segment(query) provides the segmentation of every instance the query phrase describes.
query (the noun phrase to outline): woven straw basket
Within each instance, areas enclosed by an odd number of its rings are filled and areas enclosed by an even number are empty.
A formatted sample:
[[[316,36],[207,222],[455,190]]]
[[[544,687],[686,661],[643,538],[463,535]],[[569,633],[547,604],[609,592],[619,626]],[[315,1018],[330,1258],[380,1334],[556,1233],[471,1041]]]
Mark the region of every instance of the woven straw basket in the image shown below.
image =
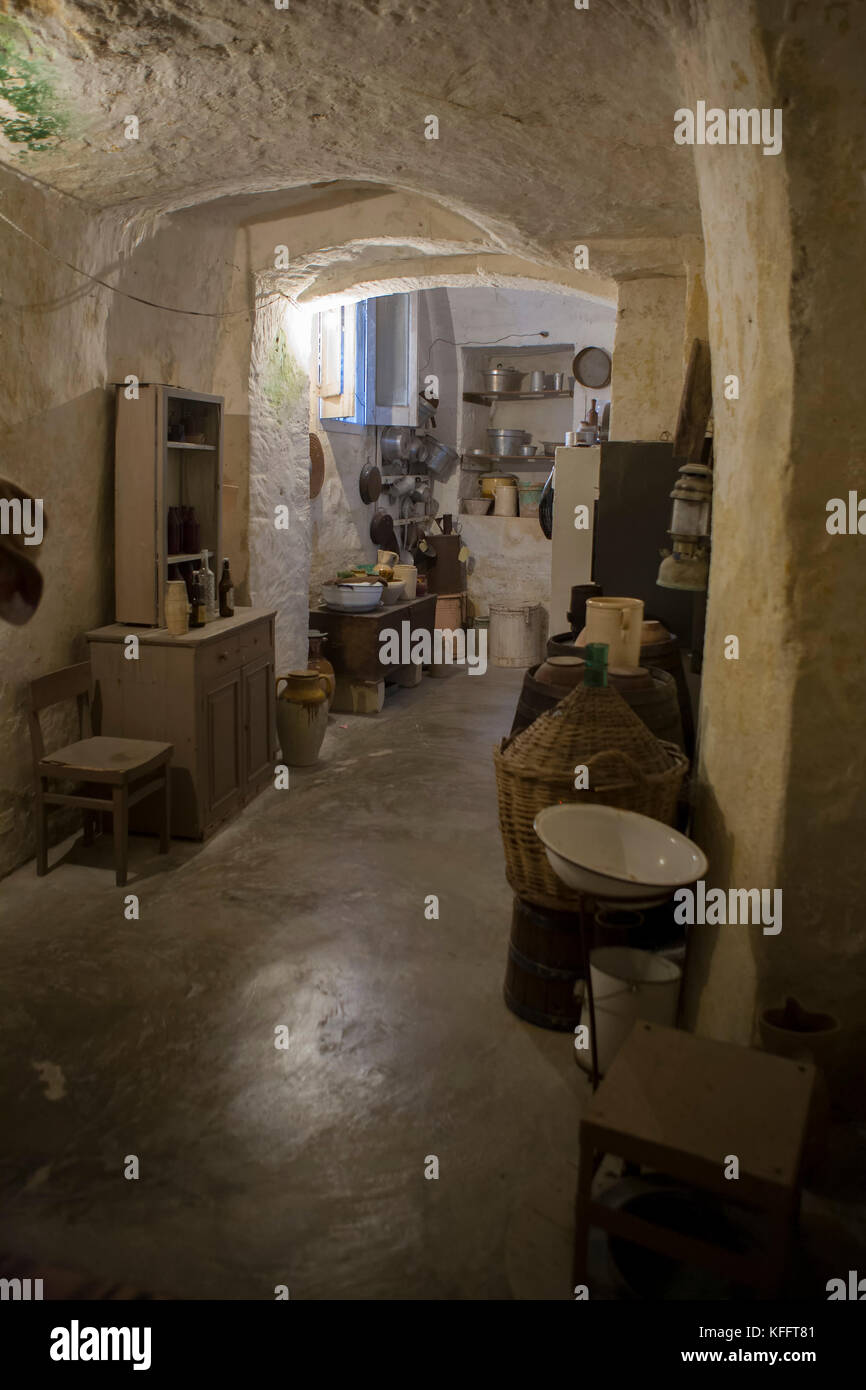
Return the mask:
[[[658,740],[633,712],[614,688],[580,686],[516,737],[504,740],[494,754],[500,821],[509,884],[520,897],[533,904],[558,910],[578,907],[579,899],[554,873],[532,825],[537,813],[549,805],[566,802],[594,802],[641,813],[671,825],[680,789],[689,761],[675,743]],[[588,789],[575,789],[575,767],[588,767]]]

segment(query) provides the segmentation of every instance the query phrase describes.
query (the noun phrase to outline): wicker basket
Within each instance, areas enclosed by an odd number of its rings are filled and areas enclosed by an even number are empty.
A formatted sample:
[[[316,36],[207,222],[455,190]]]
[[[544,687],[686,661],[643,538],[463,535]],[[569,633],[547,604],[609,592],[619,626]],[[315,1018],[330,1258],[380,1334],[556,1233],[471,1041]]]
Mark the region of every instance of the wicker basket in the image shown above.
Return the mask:
[[[673,822],[680,788],[689,764],[678,745],[655,738],[613,687],[579,687],[515,738],[504,740],[494,754],[500,821],[509,884],[520,897],[533,904],[559,910],[578,907],[579,900],[554,873],[532,825],[538,812],[553,804],[567,802],[595,802],[640,813],[669,824]],[[588,789],[575,789],[575,768],[580,765],[588,767]]]

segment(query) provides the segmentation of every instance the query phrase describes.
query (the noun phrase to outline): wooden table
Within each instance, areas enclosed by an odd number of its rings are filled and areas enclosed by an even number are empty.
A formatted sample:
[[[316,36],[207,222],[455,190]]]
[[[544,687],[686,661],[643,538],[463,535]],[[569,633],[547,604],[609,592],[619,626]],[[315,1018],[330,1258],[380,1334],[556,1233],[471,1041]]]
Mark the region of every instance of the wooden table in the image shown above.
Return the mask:
[[[585,1284],[588,1230],[591,1224],[676,1259],[712,1269],[735,1282],[755,1287],[766,1297],[778,1293],[799,1203],[801,1160],[815,1075],[815,1067],[748,1048],[697,1037],[682,1031],[638,1020],[587,1106],[580,1125],[580,1159],[576,1209],[574,1282]],[[655,1169],[725,1200],[761,1211],[767,1234],[766,1248],[757,1255],[741,1255],[594,1201],[591,1190],[597,1155],[608,1153]],[[724,1176],[730,1155],[739,1160],[739,1177]]]
[[[377,713],[383,706],[385,681],[411,687],[421,683],[421,667],[410,662],[396,666],[383,665],[379,657],[382,633],[387,629],[394,629],[400,634],[404,621],[409,623],[408,649],[415,633],[422,630],[432,634],[435,620],[436,595],[427,596],[378,608],[366,613],[341,613],[322,606],[309,610],[309,627],[327,634],[328,640],[324,654],[333,665],[337,681],[337,689],[333,705],[334,710],[361,713]]]

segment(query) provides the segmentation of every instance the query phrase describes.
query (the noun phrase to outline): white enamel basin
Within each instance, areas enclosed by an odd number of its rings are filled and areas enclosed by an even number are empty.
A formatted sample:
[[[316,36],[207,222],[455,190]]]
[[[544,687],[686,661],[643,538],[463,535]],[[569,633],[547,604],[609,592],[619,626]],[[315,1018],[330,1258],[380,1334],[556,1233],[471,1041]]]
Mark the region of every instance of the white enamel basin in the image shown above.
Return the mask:
[[[552,869],[569,888],[605,900],[655,902],[664,900],[674,889],[691,884],[705,875],[707,858],[690,839],[663,823],[643,815],[602,805],[559,804],[544,809],[535,817],[534,828],[542,843]]]

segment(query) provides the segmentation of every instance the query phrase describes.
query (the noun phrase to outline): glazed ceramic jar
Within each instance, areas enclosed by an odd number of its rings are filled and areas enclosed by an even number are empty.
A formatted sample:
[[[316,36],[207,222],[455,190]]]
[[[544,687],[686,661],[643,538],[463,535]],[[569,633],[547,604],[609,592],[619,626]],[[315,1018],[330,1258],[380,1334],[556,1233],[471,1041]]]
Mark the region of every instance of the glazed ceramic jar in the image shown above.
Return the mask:
[[[329,685],[326,676],[314,670],[290,671],[276,681],[276,720],[283,761],[288,765],[298,767],[316,764],[327,726]]]
[[[308,633],[308,670],[317,671],[328,683],[328,706],[332,705],[335,693],[336,683],[334,668],[328,659],[323,656],[322,649],[324,644],[328,639],[327,633],[311,629]]]

